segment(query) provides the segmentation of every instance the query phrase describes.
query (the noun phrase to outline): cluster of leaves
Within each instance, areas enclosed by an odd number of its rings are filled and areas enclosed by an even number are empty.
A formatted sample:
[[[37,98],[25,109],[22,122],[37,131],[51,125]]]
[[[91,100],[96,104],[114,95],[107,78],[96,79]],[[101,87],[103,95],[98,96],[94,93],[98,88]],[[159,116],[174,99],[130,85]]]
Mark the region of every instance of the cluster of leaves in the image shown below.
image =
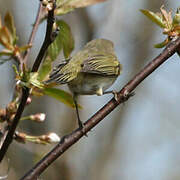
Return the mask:
[[[17,70],[16,66],[13,66],[14,71],[16,75],[16,80],[20,82],[21,83],[16,86],[21,86],[21,87],[25,86],[33,89],[32,94],[33,95],[39,96],[46,95],[50,96],[58,100],[71,107],[74,107],[74,104],[73,99],[71,94],[60,89],[53,88],[57,84],[51,84],[51,86],[46,86],[43,82],[48,76],[52,69],[52,64],[63,49],[64,57],[67,58],[71,55],[70,54],[74,48],[74,40],[69,25],[65,22],[61,20],[57,20],[56,24],[60,31],[55,40],[48,49],[45,59],[39,71],[35,73],[32,73],[23,63],[23,65],[22,69]],[[2,57],[1,58],[1,64],[15,57],[21,55],[19,54],[26,50],[31,46],[25,45],[27,46],[19,47],[17,46],[16,42],[18,38],[16,34],[16,31],[13,18],[8,12],[5,16],[4,20],[5,26],[0,26],[1,27],[0,32],[0,43],[7,49],[3,49],[0,53],[1,57],[2,56],[9,56],[9,59],[2,59]]]
[[[159,13],[155,13],[151,11],[147,10],[141,10],[141,12],[157,25],[161,28],[163,29],[163,34],[167,35],[167,38],[162,42],[155,45],[155,48],[161,48],[166,46],[171,40],[180,36],[180,8],[178,8],[174,16],[172,18],[172,11],[168,12],[162,7],[160,8],[161,12]]]
[[[8,60],[12,58],[12,57],[14,58],[18,57],[20,53],[24,52],[26,50],[30,47],[29,45],[23,46],[18,46],[16,43],[18,38],[16,34],[16,29],[15,27],[13,18],[11,14],[7,12],[4,18],[4,25],[2,24],[2,20],[0,16],[0,44],[5,48],[1,51],[0,52],[0,57],[2,56],[6,56],[10,58]],[[5,60],[1,60],[1,64],[5,62],[6,62],[7,59],[3,59]]]

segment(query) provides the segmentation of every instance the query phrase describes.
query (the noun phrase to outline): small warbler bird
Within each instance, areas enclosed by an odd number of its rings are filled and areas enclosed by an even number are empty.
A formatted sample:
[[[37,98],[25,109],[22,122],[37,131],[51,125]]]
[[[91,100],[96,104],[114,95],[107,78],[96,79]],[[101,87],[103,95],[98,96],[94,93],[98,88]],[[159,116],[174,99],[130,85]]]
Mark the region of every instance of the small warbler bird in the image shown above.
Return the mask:
[[[122,69],[122,67],[117,58],[114,51],[114,47],[112,42],[108,40],[104,39],[95,39],[86,44],[84,48],[69,59],[63,62],[54,68],[52,72],[50,73],[49,78],[46,82],[47,83],[55,82],[59,84],[67,84],[72,92],[78,120],[79,127],[82,128],[83,124],[80,119],[77,102],[77,95],[92,95],[96,94],[96,95],[100,96],[104,94],[113,93],[116,99],[116,93],[113,91],[104,91],[112,85],[120,74]]]

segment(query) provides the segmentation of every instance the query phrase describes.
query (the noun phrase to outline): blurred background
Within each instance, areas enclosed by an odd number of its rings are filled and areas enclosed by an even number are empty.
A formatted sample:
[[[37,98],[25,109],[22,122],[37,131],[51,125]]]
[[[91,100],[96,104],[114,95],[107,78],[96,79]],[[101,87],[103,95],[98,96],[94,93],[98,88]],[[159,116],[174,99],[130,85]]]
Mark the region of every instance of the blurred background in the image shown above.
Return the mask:
[[[180,89],[179,74],[180,64],[178,55],[174,55],[165,63],[146,79],[135,91],[135,95],[126,103],[118,107],[89,133],[88,137],[84,137],[70,149],[44,172],[39,179],[44,180],[98,180],[153,180],[180,180],[180,117],[179,113],[180,101],[179,93]],[[111,88],[117,91],[138,72],[146,64],[162,51],[153,47],[154,44],[161,42],[164,38],[161,34],[161,29],[156,26],[148,19],[140,13],[139,9],[148,9],[155,12],[159,11],[163,3],[166,9],[175,11],[179,5],[179,0],[133,0],[129,1],[119,0],[106,0],[108,1],[86,8],[77,10],[61,17],[70,25],[75,39],[75,49],[73,53],[77,52],[87,42],[95,38],[105,38],[113,41],[115,45],[115,49],[120,62],[123,66],[123,73]],[[41,124],[25,121],[19,124],[18,130],[24,132],[34,135],[46,134],[48,132],[54,132],[61,136],[69,133],[77,127],[75,110],[68,107],[54,99],[47,97],[33,98],[32,104],[27,107],[24,114],[33,114],[39,112],[46,113],[47,117],[45,122]],[[14,141],[10,147],[6,158],[0,168],[0,175],[5,175],[7,166],[7,159],[10,159],[10,170],[8,179],[13,180],[19,179],[28,170],[44,155],[55,145],[49,145],[45,146],[31,143],[21,144]],[[4,1],[0,1],[0,13],[3,17],[8,10],[13,14],[19,38],[19,44],[23,45],[27,43],[37,12],[39,1],[8,0]],[[15,85],[11,62],[0,66],[0,107],[3,108],[11,101],[13,89]],[[81,119],[85,121],[113,97],[109,94],[101,97],[93,96],[81,96],[79,101],[83,108],[80,112]],[[30,55],[29,65],[32,65],[42,43],[45,31],[45,23],[40,25],[36,35],[36,39]],[[62,86],[61,88],[68,90],[66,86]]]

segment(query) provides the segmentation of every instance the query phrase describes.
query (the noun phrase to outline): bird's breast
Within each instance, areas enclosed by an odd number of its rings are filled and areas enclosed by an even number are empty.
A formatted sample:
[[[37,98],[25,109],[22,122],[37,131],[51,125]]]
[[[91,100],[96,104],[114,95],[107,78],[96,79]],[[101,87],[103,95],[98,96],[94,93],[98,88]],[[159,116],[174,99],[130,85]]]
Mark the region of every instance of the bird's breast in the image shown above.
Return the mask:
[[[75,93],[79,95],[90,95],[97,94],[97,92],[101,87],[103,91],[103,92],[111,86],[117,78],[117,76],[104,76],[95,74],[81,73],[75,79],[68,83],[68,85],[70,89],[73,93]]]

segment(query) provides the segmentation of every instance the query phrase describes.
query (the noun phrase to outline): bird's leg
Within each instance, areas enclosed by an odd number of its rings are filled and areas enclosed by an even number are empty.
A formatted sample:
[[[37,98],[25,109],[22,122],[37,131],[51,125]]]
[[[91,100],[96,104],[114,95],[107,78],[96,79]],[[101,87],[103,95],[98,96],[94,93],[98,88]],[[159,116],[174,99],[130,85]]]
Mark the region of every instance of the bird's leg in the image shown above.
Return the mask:
[[[80,119],[78,106],[77,101],[77,95],[74,95],[73,98],[75,106],[77,116],[79,128],[83,128],[84,124],[83,123]]]
[[[116,91],[112,90],[113,91],[106,91],[102,93],[105,94],[113,94],[116,101],[118,101],[118,96]]]
[[[116,101],[118,101],[118,93],[117,92],[112,90],[113,91],[107,91],[102,93],[105,94],[113,94]],[[120,97],[121,95],[124,99],[124,101],[128,100],[130,96],[131,97],[135,95],[135,93],[133,92],[129,93],[128,95],[124,96],[120,94]]]

